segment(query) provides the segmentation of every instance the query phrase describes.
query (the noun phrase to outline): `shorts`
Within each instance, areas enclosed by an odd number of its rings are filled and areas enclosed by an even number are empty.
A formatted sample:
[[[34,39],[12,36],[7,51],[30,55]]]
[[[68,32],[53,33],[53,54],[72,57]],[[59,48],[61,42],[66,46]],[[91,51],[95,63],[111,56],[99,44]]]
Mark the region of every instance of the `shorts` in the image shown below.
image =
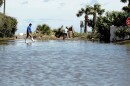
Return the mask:
[[[31,33],[27,33],[27,34],[26,38],[31,37],[32,37],[32,34]]]
[[[65,36],[67,36],[67,33],[64,33]]]

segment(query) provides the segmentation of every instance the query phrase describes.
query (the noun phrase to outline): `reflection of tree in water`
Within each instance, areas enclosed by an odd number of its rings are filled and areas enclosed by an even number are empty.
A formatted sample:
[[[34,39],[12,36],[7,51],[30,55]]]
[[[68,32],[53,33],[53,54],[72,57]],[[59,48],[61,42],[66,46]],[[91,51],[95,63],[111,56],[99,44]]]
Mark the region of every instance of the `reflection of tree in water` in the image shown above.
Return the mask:
[[[127,53],[129,57],[130,55],[130,46],[128,47],[127,48]]]
[[[0,48],[0,51],[5,51],[5,46],[3,44]]]

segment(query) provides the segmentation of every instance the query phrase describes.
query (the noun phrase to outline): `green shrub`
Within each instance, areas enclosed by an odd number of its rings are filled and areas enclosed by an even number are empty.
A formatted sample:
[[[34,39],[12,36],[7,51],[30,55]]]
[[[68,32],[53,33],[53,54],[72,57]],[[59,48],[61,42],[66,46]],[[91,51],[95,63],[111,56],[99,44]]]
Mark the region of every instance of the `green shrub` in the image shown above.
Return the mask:
[[[17,31],[17,20],[15,18],[8,16],[4,16],[1,12],[0,15],[0,37],[13,37],[14,36],[16,31]]]
[[[118,28],[118,29],[115,33],[116,37],[120,37],[119,38],[123,39],[127,36],[129,35],[129,29],[127,28]]]
[[[51,35],[52,30],[51,29],[48,25],[44,24],[42,25],[38,25],[36,31],[36,32],[40,32],[42,34],[47,35]]]
[[[80,37],[82,35],[80,33],[76,32],[74,32],[74,37]]]

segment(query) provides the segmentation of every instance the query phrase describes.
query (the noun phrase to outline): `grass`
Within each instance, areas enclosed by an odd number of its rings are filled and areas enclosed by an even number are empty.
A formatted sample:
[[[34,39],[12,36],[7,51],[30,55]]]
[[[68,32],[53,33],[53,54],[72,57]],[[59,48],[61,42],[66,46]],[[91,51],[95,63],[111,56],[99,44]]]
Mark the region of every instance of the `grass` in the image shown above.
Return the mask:
[[[0,45],[7,44],[9,43],[6,41],[10,40],[14,40],[14,38],[0,38]]]
[[[130,46],[130,43],[124,45],[129,46]]]
[[[0,41],[0,45],[7,44],[8,44],[7,41]]]
[[[123,45],[130,46],[130,40],[124,40],[115,42],[113,43]]]
[[[0,41],[5,41],[10,40],[14,40],[14,38],[10,38],[6,37],[4,38],[0,38]]]

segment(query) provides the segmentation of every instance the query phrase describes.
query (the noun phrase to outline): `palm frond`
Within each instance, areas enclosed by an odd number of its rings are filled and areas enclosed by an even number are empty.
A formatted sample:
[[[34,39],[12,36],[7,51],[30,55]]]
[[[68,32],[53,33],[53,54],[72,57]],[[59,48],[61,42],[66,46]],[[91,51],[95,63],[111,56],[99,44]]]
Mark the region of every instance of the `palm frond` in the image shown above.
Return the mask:
[[[126,0],[121,0],[121,2],[126,3],[128,1]]]
[[[82,16],[84,12],[84,10],[82,9],[80,10],[79,11],[76,15],[78,17]]]
[[[123,11],[128,12],[130,11],[130,8],[128,6],[124,6],[122,9]]]

